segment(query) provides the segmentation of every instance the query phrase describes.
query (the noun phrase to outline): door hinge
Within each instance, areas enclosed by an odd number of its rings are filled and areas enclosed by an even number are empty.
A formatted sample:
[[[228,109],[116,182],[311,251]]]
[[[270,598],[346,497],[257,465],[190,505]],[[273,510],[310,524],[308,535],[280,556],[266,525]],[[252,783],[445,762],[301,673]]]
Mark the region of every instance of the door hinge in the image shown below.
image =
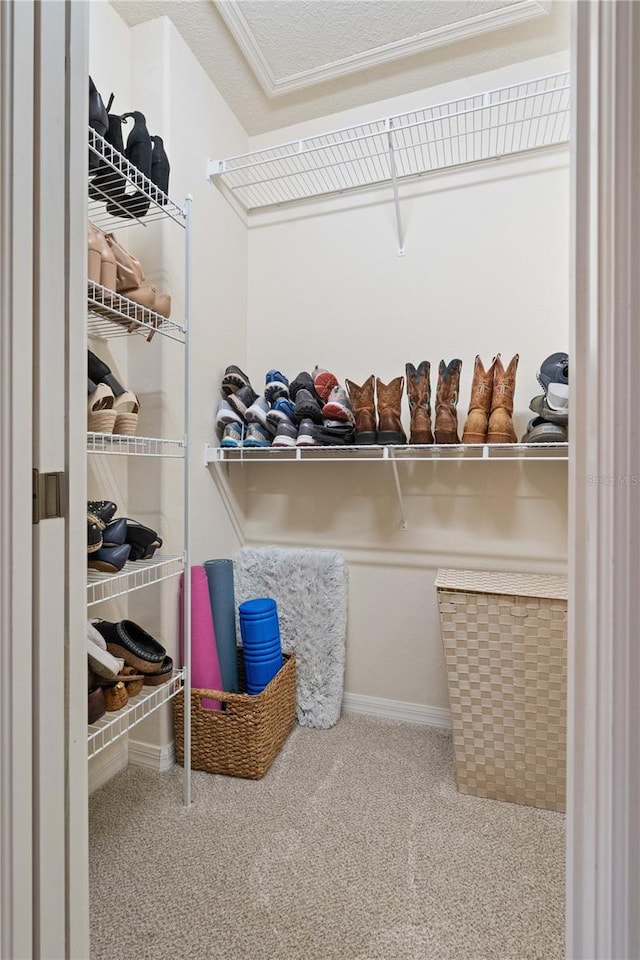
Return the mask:
[[[64,516],[64,482],[65,474],[61,472],[40,473],[35,467],[32,472],[33,482],[33,511],[32,520],[33,524],[38,524],[42,519],[59,518]]]

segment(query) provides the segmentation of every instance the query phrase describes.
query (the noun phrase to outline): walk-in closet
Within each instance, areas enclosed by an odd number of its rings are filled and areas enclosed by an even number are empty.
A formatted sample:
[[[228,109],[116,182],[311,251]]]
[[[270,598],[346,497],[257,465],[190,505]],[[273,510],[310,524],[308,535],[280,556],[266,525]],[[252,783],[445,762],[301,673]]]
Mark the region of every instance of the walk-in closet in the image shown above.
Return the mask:
[[[637,903],[638,803],[636,597],[639,457],[634,445],[638,222],[640,12],[633,3],[557,0],[434,3],[387,0],[197,0],[188,4],[122,0],[44,5],[27,0],[0,4],[2,59],[2,458],[2,958],[318,960],[632,960],[640,949]]]

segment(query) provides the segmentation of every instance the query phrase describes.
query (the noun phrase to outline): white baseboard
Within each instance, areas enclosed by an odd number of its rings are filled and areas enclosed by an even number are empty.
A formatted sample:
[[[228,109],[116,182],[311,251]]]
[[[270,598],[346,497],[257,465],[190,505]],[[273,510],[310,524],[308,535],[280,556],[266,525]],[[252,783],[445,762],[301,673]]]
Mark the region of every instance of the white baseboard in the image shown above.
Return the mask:
[[[159,771],[164,772],[171,768],[175,763],[175,752],[173,740],[170,744],[161,746],[140,741],[135,740],[129,737],[129,762],[138,765]]]
[[[105,749],[89,760],[88,773],[89,794],[91,794],[127,766],[128,762],[128,750],[126,738],[122,738]]]
[[[345,713],[362,714],[447,729],[451,728],[450,712],[446,709],[415,704],[381,698],[349,693],[345,693],[343,697],[343,709]]]

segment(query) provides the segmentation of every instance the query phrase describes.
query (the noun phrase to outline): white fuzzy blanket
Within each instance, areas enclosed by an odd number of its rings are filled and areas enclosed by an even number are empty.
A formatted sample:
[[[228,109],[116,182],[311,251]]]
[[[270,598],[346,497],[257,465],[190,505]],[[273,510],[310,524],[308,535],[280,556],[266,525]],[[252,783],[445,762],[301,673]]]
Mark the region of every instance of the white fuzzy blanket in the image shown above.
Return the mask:
[[[326,728],[333,726],[340,717],[344,681],[347,617],[347,566],[342,556],[335,551],[307,549],[244,547],[234,557],[234,585],[236,604],[259,597],[270,597],[276,599],[283,650],[295,650],[297,665],[297,721],[303,726]]]

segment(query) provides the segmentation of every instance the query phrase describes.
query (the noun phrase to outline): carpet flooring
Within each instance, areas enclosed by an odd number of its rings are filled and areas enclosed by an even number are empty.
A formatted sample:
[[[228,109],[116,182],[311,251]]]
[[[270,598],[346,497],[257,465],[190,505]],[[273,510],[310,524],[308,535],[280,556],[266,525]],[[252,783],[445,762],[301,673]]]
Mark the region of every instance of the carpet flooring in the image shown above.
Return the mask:
[[[334,960],[557,960],[564,956],[564,815],[461,795],[455,790],[451,736],[425,727],[351,715],[342,718],[330,731],[296,727],[264,779],[258,782],[193,773],[193,806],[186,810],[181,803],[181,767],[162,774],[130,765],[90,798],[91,960]]]

